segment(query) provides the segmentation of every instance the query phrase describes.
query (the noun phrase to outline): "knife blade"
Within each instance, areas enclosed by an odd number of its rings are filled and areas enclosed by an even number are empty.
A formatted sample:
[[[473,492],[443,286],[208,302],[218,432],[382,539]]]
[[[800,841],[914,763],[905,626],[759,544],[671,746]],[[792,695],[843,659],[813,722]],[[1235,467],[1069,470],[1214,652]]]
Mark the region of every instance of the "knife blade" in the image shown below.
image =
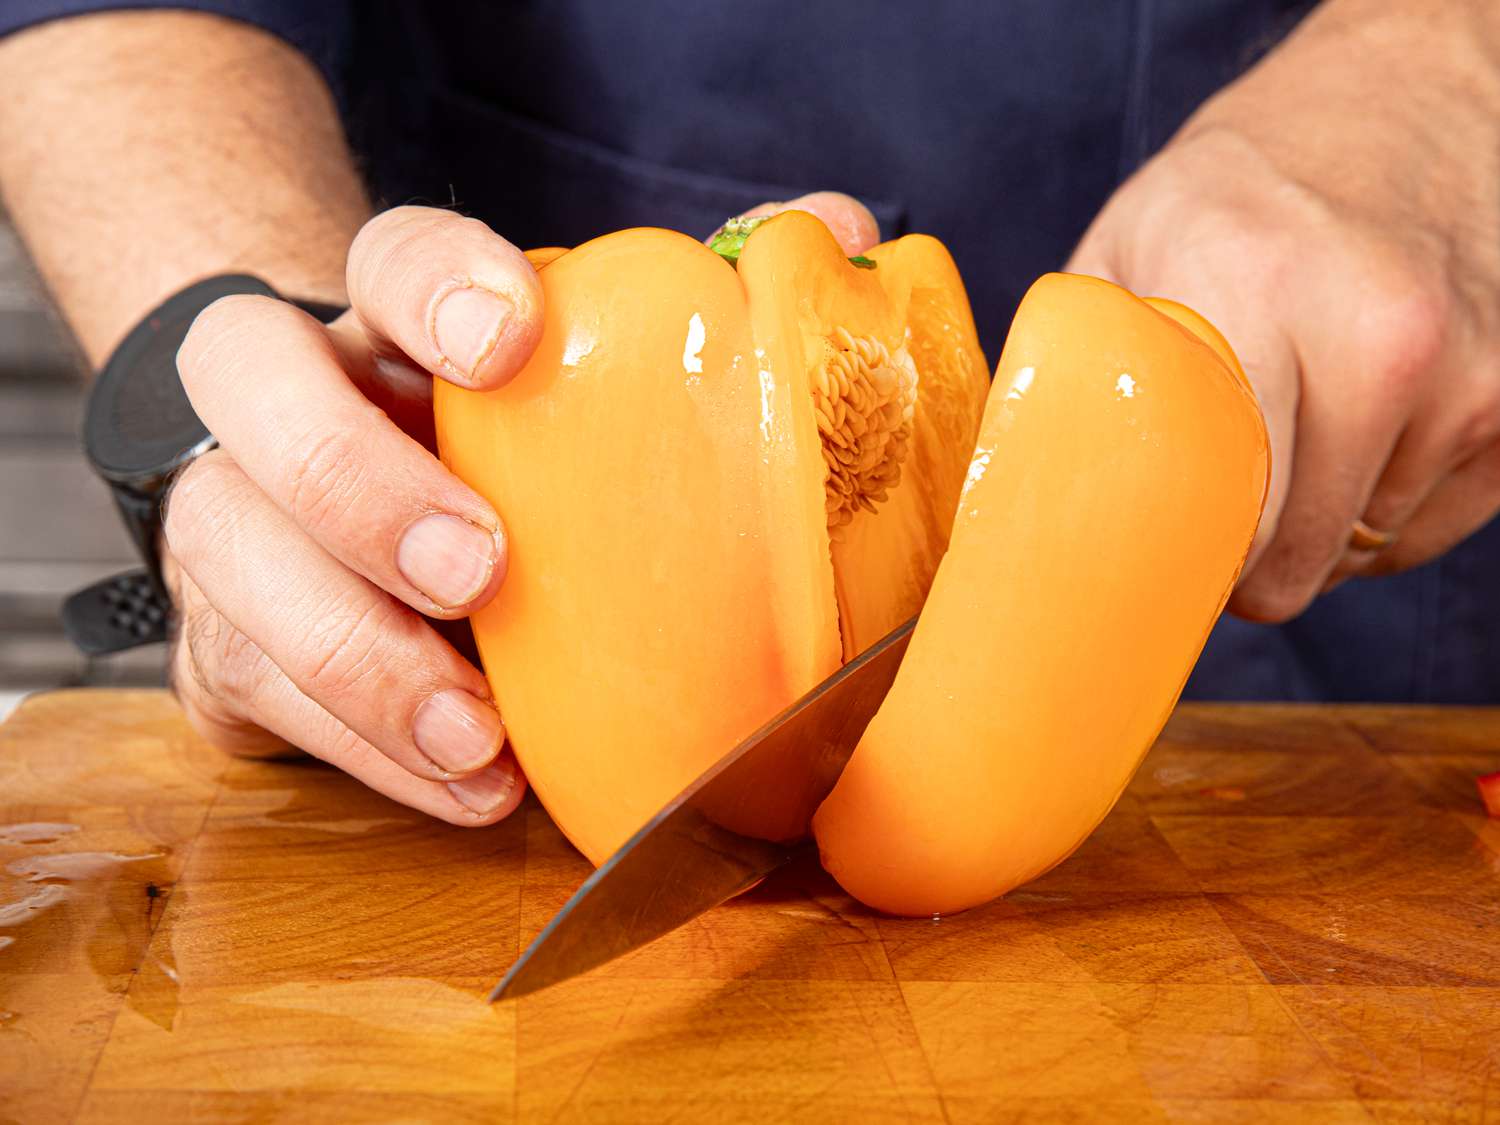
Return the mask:
[[[490,995],[490,1001],[518,998],[587,971],[654,940],[751,887],[810,846],[805,839],[814,812],[834,786],[859,739],[890,688],[916,622],[914,616],[738,744],[672,800],[589,877],[521,955]]]

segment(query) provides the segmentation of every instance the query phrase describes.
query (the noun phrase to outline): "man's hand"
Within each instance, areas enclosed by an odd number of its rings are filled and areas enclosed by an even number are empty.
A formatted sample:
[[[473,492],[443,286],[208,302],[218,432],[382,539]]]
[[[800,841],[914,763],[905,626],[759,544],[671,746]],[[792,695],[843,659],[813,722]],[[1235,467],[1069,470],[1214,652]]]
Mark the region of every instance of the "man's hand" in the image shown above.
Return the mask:
[[[180,375],[195,409],[221,446],[195,462],[176,481],[166,505],[165,533],[182,628],[171,666],[174,687],[192,721],[216,743],[251,753],[291,744],[330,762],[387,795],[455,824],[489,824],[514,810],[525,789],[483,676],[422,618],[460,618],[490,600],[505,575],[506,543],[498,513],[432,457],[431,377],[481,389],[501,385],[525,363],[541,333],[542,295],[536,275],[520,251],[476,221],[426,208],[397,208],[368,222],[349,251],[347,286],[353,309],[327,329],[290,305],[258,297],[225,297],[200,315],[178,355]]]
[[[305,748],[393,797],[458,824],[489,824],[513,809],[524,791],[483,678],[420,614],[453,620],[487,601],[504,576],[505,541],[498,515],[432,457],[431,377],[482,386],[501,383],[525,360],[539,328],[542,302],[534,272],[515,249],[480,225],[447,213],[406,209],[380,216],[358,233],[370,213],[328,92],[316,70],[287,44],[246,24],[188,11],[105,12],[41,25],[0,41],[0,179],[10,211],[91,361],[97,366],[137,317],[196,277],[237,270],[261,275],[283,293],[336,303],[347,293],[355,311],[327,329],[289,305],[252,299],[226,300],[202,315],[179,359],[190,397],[223,446],[181,476],[169,502],[165,567],[182,617],[171,677],[191,719],[214,743],[249,754]]]
[[[214,743],[257,754],[297,746],[338,766],[383,793],[457,824],[489,824],[513,810],[525,789],[482,675],[422,618],[458,619],[490,601],[505,575],[505,539],[498,514],[432,457],[431,377],[485,389],[502,384],[526,362],[541,332],[542,294],[536,275],[519,251],[479,223],[441,211],[408,207],[386,212],[367,224],[350,249],[347,280],[353,310],[327,329],[282,302],[252,297],[225,298],[200,315],[178,357],[183,386],[222,448],[195,461],[176,482],[165,510],[169,568],[183,624],[173,660],[173,686],[192,720]],[[755,212],[801,207],[823,217],[855,254],[875,242],[874,220],[862,206],[844,196],[822,193]]]
[[[1272,438],[1273,478],[1265,518],[1230,609],[1253,619],[1279,621],[1300,613],[1320,591],[1351,575],[1401,570],[1439,556],[1500,511],[1500,10],[1489,0],[1328,0],[1284,46],[1202,108],[1170,144],[1115,195],[1086,235],[1067,268],[1114,279],[1136,292],[1176,298],[1204,312],[1231,340],[1260,396]],[[1383,551],[1350,549],[1354,520],[1398,537]]]

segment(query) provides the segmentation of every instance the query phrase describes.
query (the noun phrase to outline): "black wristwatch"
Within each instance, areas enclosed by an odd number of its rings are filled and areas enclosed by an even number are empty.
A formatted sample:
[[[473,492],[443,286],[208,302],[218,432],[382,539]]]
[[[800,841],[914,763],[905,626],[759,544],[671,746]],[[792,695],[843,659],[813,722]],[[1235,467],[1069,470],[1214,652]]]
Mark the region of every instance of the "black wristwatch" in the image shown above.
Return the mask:
[[[267,283],[251,275],[223,275],[200,281],[173,295],[136,325],[111,356],[90,389],[83,429],[83,447],[91,465],[108,486],[145,566],[107,578],[68,597],[62,609],[63,628],[70,639],[85,655],[103,655],[166,639],[172,603],[163,584],[157,542],[161,524],[160,502],[172,475],[218,444],[190,406],[176,369],[176,354],[196,316],[216,300],[236,293],[280,297]],[[291,302],[327,322],[344,311],[334,306],[295,300]]]

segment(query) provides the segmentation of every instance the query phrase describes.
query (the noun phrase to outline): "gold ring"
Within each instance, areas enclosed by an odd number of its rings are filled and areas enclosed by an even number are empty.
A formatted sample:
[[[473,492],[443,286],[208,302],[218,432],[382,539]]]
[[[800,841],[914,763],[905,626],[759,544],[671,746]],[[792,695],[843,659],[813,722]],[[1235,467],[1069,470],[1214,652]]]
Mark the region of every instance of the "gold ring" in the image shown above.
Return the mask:
[[[1379,551],[1389,546],[1396,541],[1396,533],[1379,531],[1371,527],[1362,520],[1356,519],[1352,525],[1349,543],[1350,549],[1360,551]]]

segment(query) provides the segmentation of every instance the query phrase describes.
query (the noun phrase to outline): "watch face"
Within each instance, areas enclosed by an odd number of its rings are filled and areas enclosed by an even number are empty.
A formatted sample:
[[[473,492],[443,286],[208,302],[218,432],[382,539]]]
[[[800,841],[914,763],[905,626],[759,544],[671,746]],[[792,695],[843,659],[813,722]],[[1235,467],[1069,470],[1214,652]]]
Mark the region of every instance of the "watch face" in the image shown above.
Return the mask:
[[[155,491],[171,470],[214,443],[211,435],[193,411],[176,370],[176,353],[198,313],[222,296],[247,293],[276,297],[275,291],[255,277],[234,275],[211,278],[175,295],[144,319],[115,351],[91,391],[84,426],[84,448],[97,471],[107,480],[142,492]]]

